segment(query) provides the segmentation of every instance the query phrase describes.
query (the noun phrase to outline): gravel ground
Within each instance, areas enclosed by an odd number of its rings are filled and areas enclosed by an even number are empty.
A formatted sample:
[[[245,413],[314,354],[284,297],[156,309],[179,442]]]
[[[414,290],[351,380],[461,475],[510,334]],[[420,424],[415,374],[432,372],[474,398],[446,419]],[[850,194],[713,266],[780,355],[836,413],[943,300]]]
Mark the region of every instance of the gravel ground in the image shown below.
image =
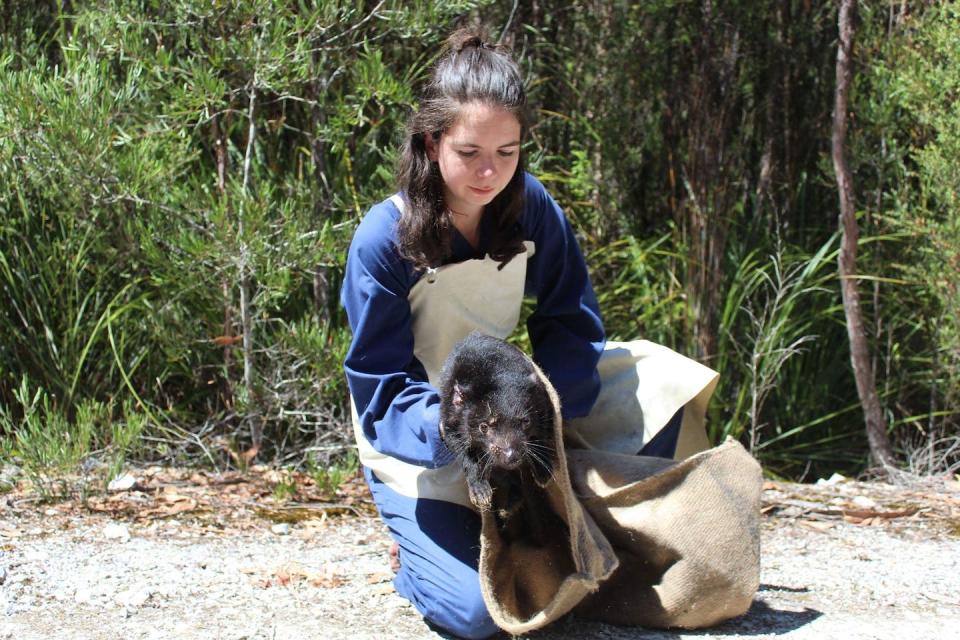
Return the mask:
[[[285,526],[237,513],[220,513],[199,523],[186,513],[177,518],[129,519],[71,508],[17,506],[8,498],[0,519],[0,638],[179,639],[438,638],[411,606],[393,592],[387,560],[388,536],[376,518],[364,515],[312,520]],[[565,638],[651,639],[708,637],[747,638],[960,640],[960,495],[952,481],[948,490],[909,492],[886,485],[856,483],[819,487],[770,483],[765,492],[761,586],[749,614],[714,628],[696,632],[657,631],[610,626],[568,618],[528,637],[545,640]]]

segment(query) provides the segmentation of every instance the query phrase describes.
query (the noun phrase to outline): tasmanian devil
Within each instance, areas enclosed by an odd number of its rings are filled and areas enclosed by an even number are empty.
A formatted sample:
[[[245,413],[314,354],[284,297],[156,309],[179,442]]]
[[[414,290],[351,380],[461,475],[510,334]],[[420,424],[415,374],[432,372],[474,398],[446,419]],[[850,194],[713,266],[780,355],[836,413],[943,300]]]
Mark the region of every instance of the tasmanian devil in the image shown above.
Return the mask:
[[[503,512],[510,511],[513,502],[527,494],[522,490],[525,481],[530,479],[543,488],[552,477],[556,456],[554,429],[554,406],[544,382],[529,359],[517,348],[499,339],[473,332],[456,345],[444,364],[439,387],[442,437],[450,450],[457,455],[463,465],[471,502],[481,510],[493,509]]]

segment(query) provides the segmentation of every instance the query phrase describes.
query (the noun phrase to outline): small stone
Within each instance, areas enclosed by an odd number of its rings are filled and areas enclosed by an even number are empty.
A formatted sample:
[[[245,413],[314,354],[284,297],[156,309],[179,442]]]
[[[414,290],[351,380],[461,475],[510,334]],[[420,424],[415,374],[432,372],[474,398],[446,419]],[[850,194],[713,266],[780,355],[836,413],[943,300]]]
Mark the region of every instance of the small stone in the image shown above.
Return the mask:
[[[47,551],[41,550],[31,550],[24,554],[24,559],[29,562],[40,564],[46,563],[49,559],[50,555]]]
[[[118,540],[125,542],[129,541],[130,537],[130,533],[128,528],[126,525],[118,523],[111,523],[104,528],[103,534],[107,539]]]
[[[868,497],[864,496],[856,496],[852,499],[852,503],[858,507],[866,509],[872,509],[877,507],[877,503],[872,499]]]
[[[833,473],[830,478],[826,479],[821,478],[817,480],[817,485],[834,485],[843,482],[848,481],[846,477],[838,473]]]
[[[272,532],[277,535],[288,535],[290,532],[290,525],[286,523],[279,523],[272,526],[271,529]]]
[[[127,491],[133,488],[137,483],[137,479],[130,474],[125,474],[112,479],[108,485],[108,491],[114,492]]]
[[[44,510],[44,514],[46,516],[57,516],[59,512],[55,509],[52,508]]]
[[[115,595],[115,601],[120,605],[130,608],[134,608],[142,606],[150,599],[152,593],[149,589],[143,588],[136,588],[123,591]]]
[[[6,463],[0,469],[0,479],[12,482],[22,475],[22,469],[14,464]]]
[[[74,601],[78,604],[88,604],[92,601],[93,597],[92,591],[86,587],[81,587],[76,590],[74,597]]]

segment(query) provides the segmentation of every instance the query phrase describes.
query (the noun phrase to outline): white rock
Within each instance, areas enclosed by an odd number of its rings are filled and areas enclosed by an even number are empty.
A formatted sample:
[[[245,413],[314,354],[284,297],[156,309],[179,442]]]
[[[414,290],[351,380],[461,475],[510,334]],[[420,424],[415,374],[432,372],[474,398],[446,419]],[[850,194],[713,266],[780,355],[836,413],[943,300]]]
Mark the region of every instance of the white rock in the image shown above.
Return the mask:
[[[6,463],[0,469],[0,479],[11,480],[16,478],[22,475],[22,469],[14,464]]]
[[[76,590],[74,597],[74,601],[78,604],[86,604],[90,603],[93,599],[93,593],[89,588],[85,587],[81,587]]]
[[[48,561],[51,555],[47,552],[42,550],[31,550],[24,555],[24,559],[32,563],[44,563]]]
[[[149,589],[143,588],[134,588],[120,592],[114,597],[117,604],[127,607],[139,607],[144,605],[150,598],[152,593]]]
[[[816,485],[834,485],[843,482],[848,481],[846,477],[838,473],[833,473],[829,479],[825,479],[821,478],[817,481]]]
[[[111,523],[104,528],[103,535],[108,539],[119,540],[123,542],[129,541],[130,537],[130,533],[128,528],[126,525],[118,523]]]
[[[112,479],[108,485],[108,491],[112,491],[116,492],[123,491],[127,491],[133,488],[137,483],[137,479],[130,474],[125,474]]]
[[[862,508],[869,509],[875,508],[877,505],[876,501],[868,497],[864,496],[856,496],[852,499],[852,503],[857,506]]]
[[[286,523],[280,523],[272,526],[271,530],[274,534],[281,535],[288,535],[290,532],[290,525]]]

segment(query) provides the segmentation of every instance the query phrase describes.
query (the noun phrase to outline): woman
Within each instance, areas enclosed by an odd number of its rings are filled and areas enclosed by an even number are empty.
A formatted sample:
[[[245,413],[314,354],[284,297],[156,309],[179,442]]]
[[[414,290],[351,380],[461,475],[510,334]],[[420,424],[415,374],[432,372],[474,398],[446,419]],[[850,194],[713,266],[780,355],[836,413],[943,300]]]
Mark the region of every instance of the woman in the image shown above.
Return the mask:
[[[399,168],[400,193],[372,207],[358,227],[349,251],[342,298],[354,336],[345,364],[354,412],[354,427],[364,472],[381,515],[400,549],[396,591],[411,601],[429,621],[461,637],[484,638],[496,632],[480,593],[477,571],[480,519],[470,506],[461,470],[439,436],[437,384],[441,366],[455,343],[474,330],[503,338],[514,332],[524,295],[535,296],[538,304],[526,323],[535,359],[560,394],[563,418],[589,447],[607,444],[584,422],[602,392],[598,366],[606,344],[603,327],[583,257],[571,227],[543,185],[524,171],[522,144],[527,125],[525,95],[520,70],[505,50],[463,30],[451,36],[411,121]],[[684,402],[694,396],[688,394],[656,425],[646,424],[627,438],[631,453],[674,456]]]

